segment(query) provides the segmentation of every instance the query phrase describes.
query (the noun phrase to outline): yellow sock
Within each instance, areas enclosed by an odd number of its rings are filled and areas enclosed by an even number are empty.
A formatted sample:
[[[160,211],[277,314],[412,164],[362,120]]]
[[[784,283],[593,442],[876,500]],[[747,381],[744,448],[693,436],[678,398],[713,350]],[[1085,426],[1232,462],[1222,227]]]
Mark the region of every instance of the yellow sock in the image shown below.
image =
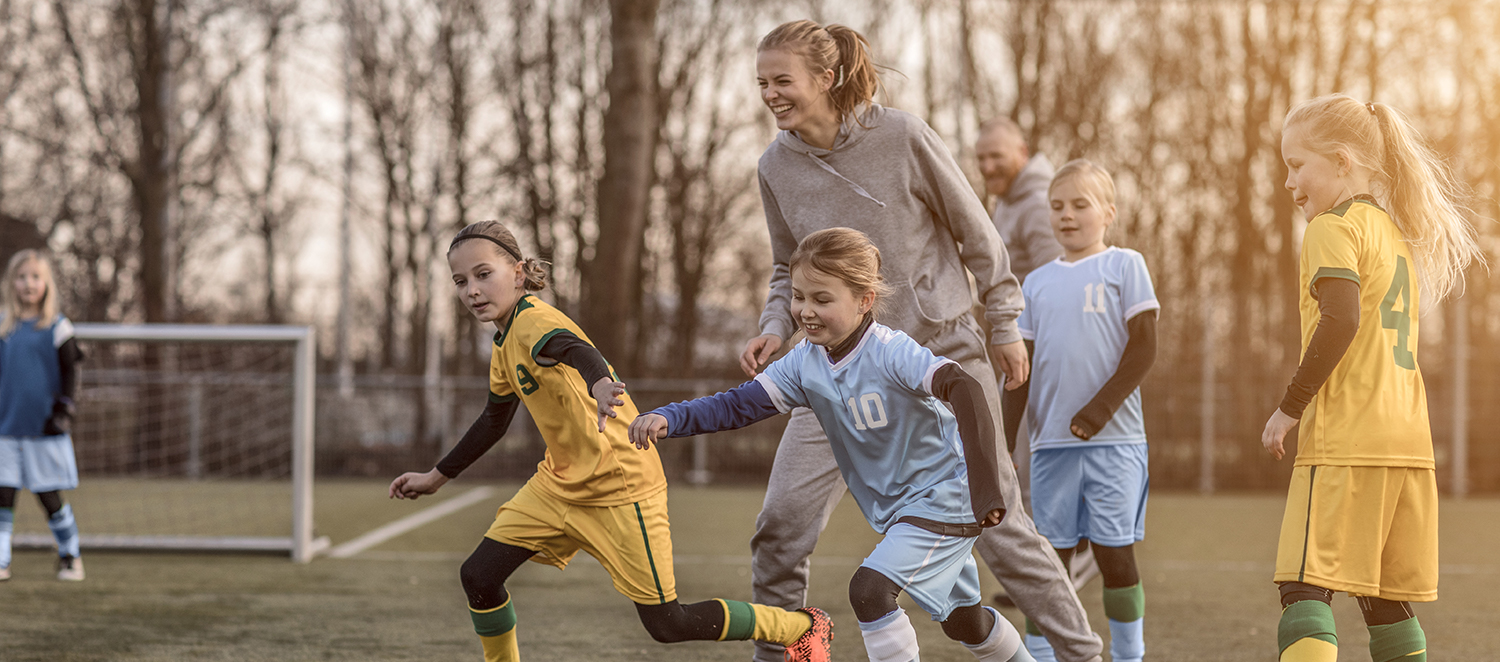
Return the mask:
[[[807,613],[792,611],[751,603],[755,618],[755,624],[751,639],[787,645],[794,643],[812,627],[812,619]]]
[[[517,662],[519,658],[518,646],[514,629],[501,635],[495,636],[480,636],[483,649],[485,662]]]
[[[481,611],[470,609],[476,632],[480,637],[484,653],[484,662],[516,662],[520,659],[515,631],[516,624],[514,606],[508,596],[506,600],[500,607]]]
[[[1303,638],[1290,645],[1281,653],[1280,662],[1336,662],[1338,655],[1338,645],[1320,639],[1312,638]]]

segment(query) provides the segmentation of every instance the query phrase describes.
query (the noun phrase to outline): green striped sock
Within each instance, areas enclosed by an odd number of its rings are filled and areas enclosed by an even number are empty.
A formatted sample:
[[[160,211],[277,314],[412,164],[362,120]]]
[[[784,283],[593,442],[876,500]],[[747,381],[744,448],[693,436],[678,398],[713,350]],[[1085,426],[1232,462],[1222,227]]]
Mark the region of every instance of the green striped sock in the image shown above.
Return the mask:
[[[1318,600],[1303,600],[1294,603],[1283,610],[1278,629],[1278,641],[1279,651],[1285,652],[1289,646],[1302,639],[1309,638],[1321,640],[1337,646],[1337,639],[1334,619],[1331,606]]]
[[[500,607],[482,611],[471,609],[471,617],[476,633],[481,636],[492,637],[501,635],[513,630],[516,625],[516,616],[511,599],[507,599]]]
[[[1373,662],[1427,662],[1425,634],[1418,622],[1416,616],[1393,624],[1368,626],[1370,637],[1369,647]]]
[[[753,606],[744,602],[720,599],[715,599],[724,606],[724,628],[719,641],[733,640],[737,641],[751,639],[754,633],[756,619]]]

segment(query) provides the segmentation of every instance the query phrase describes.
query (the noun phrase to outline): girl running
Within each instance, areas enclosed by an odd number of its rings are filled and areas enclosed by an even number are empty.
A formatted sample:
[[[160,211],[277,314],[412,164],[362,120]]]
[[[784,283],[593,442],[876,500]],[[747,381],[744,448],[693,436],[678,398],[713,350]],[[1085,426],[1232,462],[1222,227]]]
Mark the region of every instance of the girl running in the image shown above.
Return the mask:
[[[1032,506],[1038,530],[1049,539],[1067,565],[1080,541],[1089,541],[1102,575],[1104,609],[1111,629],[1111,661],[1140,662],[1144,655],[1144,597],[1132,545],[1143,539],[1148,485],[1147,446],[1138,388],[1155,359],[1158,303],[1144,259],[1138,252],[1105,245],[1104,234],[1115,218],[1115,190],[1109,172],[1087,160],[1073,160],[1058,170],[1048,189],[1051,226],[1065,254],[1031,272],[1023,286],[1026,307],[1018,322],[1033,360],[1030,382],[1005,394],[1007,410],[1027,412],[1032,422],[1030,430]],[[1040,660],[1052,660],[1053,652],[1044,637],[1027,634],[1027,649]],[[1007,420],[1006,435],[1014,440],[1020,421]]]
[[[880,276],[881,254],[862,233],[845,227],[810,233],[790,259],[792,313],[807,338],[745,385],[716,395],[666,406],[638,417],[629,428],[631,440],[642,449],[663,438],[696,435],[742,427],[800,406],[811,409],[827,433],[840,473],[870,525],[885,536],[854,574],[848,589],[870,661],[906,662],[918,659],[917,635],[896,597],[903,591],[942,625],[945,635],[964,644],[980,661],[1030,660],[1017,631],[992,608],[980,606],[979,576],[971,550],[980,531],[1001,523],[1006,504],[1001,492],[993,415],[981,384],[951,360],[938,357],[905,334],[875,322],[875,309],[890,289]]]
[[[1279,541],[1275,575],[1283,607],[1278,634],[1281,661],[1333,661],[1339,657],[1330,596],[1337,590],[1356,597],[1369,630],[1371,655],[1376,662],[1426,660],[1425,636],[1409,604],[1437,598],[1437,489],[1425,391],[1417,359],[1419,310],[1425,300],[1440,300],[1461,285],[1464,269],[1482,256],[1463,203],[1465,189],[1401,114],[1381,103],[1361,103],[1346,95],[1332,95],[1301,102],[1285,117],[1281,150],[1289,174],[1284,184],[1309,222],[1301,249],[1299,289],[1303,353],[1297,372],[1263,430],[1262,445],[1278,460],[1284,456],[1284,436],[1300,421],[1298,447]]]
[[[951,359],[984,386],[988,402],[999,401],[991,355],[1008,377],[1007,389],[1026,381],[1025,352],[1015,321],[1022,305],[1020,290],[994,225],[942,139],[917,116],[873,103],[880,80],[865,37],[850,28],[803,20],[781,24],[760,40],[756,63],[762,99],[781,130],[759,160],[758,176],[774,261],[768,298],[759,323],[761,335],[747,342],[740,366],[750,377],[790,339],[798,325],[791,311],[792,287],[788,263],[799,242],[818,230],[842,226],[862,231],[883,255],[882,276],[890,288],[882,320],[939,356]],[[753,599],[791,609],[804,604],[810,568],[807,560],[845,487],[826,436],[813,413],[802,408],[791,415],[777,451],[752,547]],[[986,528],[974,546],[1017,604],[1053,642],[1063,662],[1096,661],[1102,650],[1060,561],[1026,515],[1013,467],[1004,463],[998,480],[1007,503],[1018,504],[998,527]],[[971,272],[991,331],[987,339],[972,314]],[[781,655],[772,645],[757,645],[756,660],[770,662]]]
[[[12,255],[5,272],[4,309],[0,313],[0,581],[9,579],[16,493],[21,488],[34,492],[46,512],[49,526],[58,545],[57,579],[67,581],[82,581],[85,575],[80,553],[78,528],[70,504],[65,503],[59,491],[77,488],[78,473],[70,432],[78,383],[77,365],[81,358],[70,321],[59,313],[59,299],[50,265],[39,251],[27,249]]]
[[[572,319],[528,292],[545,287],[545,271],[539,259],[524,259],[512,234],[497,221],[485,221],[463,228],[450,243],[448,259],[459,298],[481,322],[494,322],[498,328],[492,349],[489,404],[464,437],[432,471],[401,474],[388,488],[391,498],[412,499],[434,493],[499,441],[522,402],[540,428],[547,450],[536,474],[497,513],[495,520],[461,570],[461,579],[487,662],[519,660],[516,632],[517,615],[504,581],[527,559],[563,568],[580,549],[594,556],[612,576],[615,589],[633,601],[644,626],[655,640],[665,643],[693,640],[766,640],[787,646],[787,660],[827,662],[832,625],[823,611],[813,608],[796,611],[720,599],[684,605],[677,602],[667,507],[666,483],[658,454],[631,448],[621,413],[632,419],[636,407],[606,361]]]

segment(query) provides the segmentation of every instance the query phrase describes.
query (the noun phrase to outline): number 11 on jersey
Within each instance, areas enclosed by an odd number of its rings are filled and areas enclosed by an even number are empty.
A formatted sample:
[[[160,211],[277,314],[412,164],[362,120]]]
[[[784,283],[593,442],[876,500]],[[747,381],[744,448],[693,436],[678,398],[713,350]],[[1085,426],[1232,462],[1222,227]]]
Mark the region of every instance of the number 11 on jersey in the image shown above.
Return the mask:
[[[1085,304],[1083,308],[1083,312],[1090,313],[1097,313],[1102,314],[1107,312],[1106,301],[1106,296],[1107,292],[1105,283],[1089,283],[1084,285],[1085,293]]]

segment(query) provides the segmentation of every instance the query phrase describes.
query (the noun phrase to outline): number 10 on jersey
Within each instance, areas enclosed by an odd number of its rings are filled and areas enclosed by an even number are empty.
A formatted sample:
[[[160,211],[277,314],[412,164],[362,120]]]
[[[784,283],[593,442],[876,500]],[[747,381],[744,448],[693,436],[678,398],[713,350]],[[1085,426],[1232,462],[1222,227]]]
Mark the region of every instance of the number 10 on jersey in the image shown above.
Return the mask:
[[[851,397],[846,401],[854,421],[856,430],[860,431],[885,427],[889,422],[881,396],[877,393],[866,393],[857,398]]]

